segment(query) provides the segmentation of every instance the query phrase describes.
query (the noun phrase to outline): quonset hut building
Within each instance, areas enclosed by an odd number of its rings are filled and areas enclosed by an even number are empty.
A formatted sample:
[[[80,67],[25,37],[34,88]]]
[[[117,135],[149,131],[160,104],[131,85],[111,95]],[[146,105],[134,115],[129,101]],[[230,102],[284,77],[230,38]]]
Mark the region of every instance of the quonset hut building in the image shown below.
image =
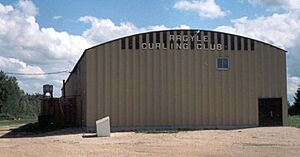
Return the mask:
[[[81,103],[81,117],[83,127],[95,130],[95,121],[106,116],[110,117],[112,130],[126,130],[154,128],[235,128],[265,126],[279,126],[287,124],[286,51],[266,43],[245,37],[220,32],[200,30],[164,30],[137,34],[106,42],[90,48],[85,51],[64,84],[62,91],[64,96],[75,96],[79,98]]]

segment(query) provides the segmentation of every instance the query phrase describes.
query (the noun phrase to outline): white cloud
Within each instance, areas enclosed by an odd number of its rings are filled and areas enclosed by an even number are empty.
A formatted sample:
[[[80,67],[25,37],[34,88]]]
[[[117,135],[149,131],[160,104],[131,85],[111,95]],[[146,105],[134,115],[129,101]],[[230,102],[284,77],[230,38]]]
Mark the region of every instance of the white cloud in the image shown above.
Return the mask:
[[[1,50],[0,55],[7,57],[11,57],[18,56],[20,60],[31,62],[33,63],[38,62],[44,62],[55,60],[70,59],[75,62],[84,50],[92,45],[86,39],[81,36],[71,35],[66,32],[58,32],[53,28],[41,28],[37,22],[35,17],[37,13],[37,9],[31,1],[19,1],[16,6],[3,6],[0,2],[0,46]]]
[[[20,0],[17,5],[18,8],[22,14],[30,15],[34,16],[37,15],[38,12],[38,8],[36,7],[32,1],[26,0]]]
[[[291,12],[280,14],[275,13],[272,15],[266,17],[262,16],[255,19],[250,19],[247,17],[243,17],[238,19],[232,20],[232,26],[225,26],[227,25],[217,27],[215,30],[244,35],[270,43],[278,46],[282,48],[289,48],[293,47],[298,43],[300,35],[300,28],[299,30],[300,22],[300,15],[298,11]]]
[[[191,29],[190,26],[186,25],[181,25],[179,26],[173,28],[175,29]]]
[[[227,13],[220,8],[221,7],[217,5],[214,0],[195,0],[191,1],[187,0],[181,0],[177,2],[173,6],[175,9],[187,11],[192,11],[198,13],[198,16],[202,18],[208,18],[212,19],[220,17],[223,17],[227,15]]]
[[[14,10],[12,6],[8,5],[6,6],[2,6],[4,5],[0,4],[0,14],[8,14],[6,13],[10,12]]]
[[[40,67],[36,66],[34,66],[26,64],[26,63],[14,58],[9,58],[1,57],[0,55],[0,69],[5,72],[22,73],[31,74],[44,73],[44,72]],[[20,76],[26,78],[32,78],[43,79],[47,78],[43,75],[23,75],[25,76]]]
[[[110,19],[99,19],[95,17],[89,16],[85,16],[78,19],[82,22],[89,23],[91,24],[91,28],[90,28],[85,31],[84,30],[83,37],[84,37],[90,41],[88,42],[96,43],[94,44],[99,43],[110,40],[120,37],[137,33],[146,32],[146,31],[161,30],[169,29],[169,28],[163,25],[159,25],[144,27],[137,27],[132,23],[127,22],[118,24],[113,23]],[[185,29],[189,29],[190,27],[186,25],[181,25],[177,27],[175,27],[176,29],[180,28]]]
[[[52,18],[53,20],[57,20],[62,18],[62,16],[53,16]]]
[[[122,36],[129,35],[127,34],[132,34],[138,32],[143,31],[135,26],[131,23],[120,23],[120,25],[116,25],[109,19],[100,19],[93,17],[89,16],[85,16],[78,19],[82,22],[89,23],[91,24],[91,28],[85,31],[84,30],[83,36],[89,40],[91,42],[99,43]]]
[[[281,8],[289,10],[292,9],[300,9],[300,1],[298,0],[248,0],[249,2],[250,3],[254,5],[260,5],[264,6],[268,8],[275,9]]]
[[[299,87],[300,87],[300,77],[292,76],[291,78],[289,75],[288,80],[288,87],[287,91],[289,95],[294,95]]]

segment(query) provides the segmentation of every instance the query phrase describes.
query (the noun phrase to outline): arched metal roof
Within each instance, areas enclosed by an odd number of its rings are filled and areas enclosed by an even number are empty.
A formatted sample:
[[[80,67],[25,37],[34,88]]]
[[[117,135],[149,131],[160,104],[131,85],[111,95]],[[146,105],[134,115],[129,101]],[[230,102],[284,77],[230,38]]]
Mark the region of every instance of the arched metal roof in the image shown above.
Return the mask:
[[[74,71],[76,68],[78,64],[81,60],[85,54],[87,50],[91,49],[107,44],[114,42],[120,41],[120,40],[132,37],[139,35],[149,34],[151,33],[164,32],[181,31],[185,31],[196,32],[200,31],[201,32],[205,32],[209,33],[211,32],[216,33],[225,34],[229,36],[233,36],[240,37],[246,39],[247,39],[263,44],[267,46],[270,46],[277,49],[282,51],[287,52],[287,51],[283,49],[268,43],[258,40],[244,36],[228,33],[217,31],[208,30],[194,29],[170,29],[166,30],[160,30],[152,31],[137,33],[126,36],[121,37],[108,41],[101,43],[97,45],[91,47],[85,50],[78,61],[77,62],[73,69],[72,69],[71,73],[68,78],[66,82],[68,81],[71,75]]]

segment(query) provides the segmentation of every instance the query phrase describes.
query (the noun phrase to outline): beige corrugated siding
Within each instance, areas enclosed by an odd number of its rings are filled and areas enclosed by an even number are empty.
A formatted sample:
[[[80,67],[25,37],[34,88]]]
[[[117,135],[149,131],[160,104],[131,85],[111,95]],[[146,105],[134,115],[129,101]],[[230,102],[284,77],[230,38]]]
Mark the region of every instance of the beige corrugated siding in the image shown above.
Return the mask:
[[[66,85],[66,95],[82,94],[83,104],[86,109],[86,126],[93,128],[96,120],[110,115],[112,127],[154,127],[158,126],[169,127],[214,127],[218,128],[224,126],[258,126],[258,98],[282,98],[284,126],[287,122],[286,95],[286,71],[285,52],[270,45],[255,41],[255,51],[250,51],[250,40],[242,37],[242,50],[237,50],[237,36],[235,36],[235,50],[230,50],[230,36],[228,36],[229,51],[195,50],[145,49],[135,49],[135,42],[133,42],[133,49],[121,49],[121,39],[88,49],[80,62],[81,75],[72,74]],[[230,69],[226,71],[216,70],[216,61],[217,57],[228,57],[230,62]],[[248,40],[248,51],[243,51],[244,39]],[[162,41],[163,32],[153,32],[155,43],[156,33],[160,33],[160,41]],[[149,41],[149,33],[147,33],[147,44]],[[126,37],[126,47],[128,44],[128,37]],[[141,46],[142,35],[139,36]],[[225,42],[221,33],[222,43]],[[79,92],[73,88],[80,88]],[[166,34],[169,38],[169,30]],[[77,79],[81,76],[85,79]]]

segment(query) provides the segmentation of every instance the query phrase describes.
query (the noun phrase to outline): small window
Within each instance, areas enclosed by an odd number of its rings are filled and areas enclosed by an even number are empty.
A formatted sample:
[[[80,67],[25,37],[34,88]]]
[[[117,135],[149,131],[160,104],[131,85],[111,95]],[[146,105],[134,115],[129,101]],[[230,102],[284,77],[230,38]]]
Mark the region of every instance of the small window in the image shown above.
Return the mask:
[[[224,34],[224,50],[228,50],[228,35],[226,34]]]
[[[251,39],[250,43],[251,51],[254,51],[255,45],[255,44],[254,40]]]
[[[152,45],[153,41],[153,33],[149,33],[149,43],[151,43]]]
[[[235,50],[235,40],[233,35],[231,35],[230,39],[231,37],[231,50]]]
[[[121,48],[124,49],[125,49],[125,38],[122,38],[121,41]]]
[[[223,58],[217,58],[217,69],[220,70],[228,70],[229,68],[229,59],[225,57],[221,57]]]
[[[133,39],[131,35],[128,40],[128,48],[131,49],[132,49],[133,45],[132,41]]]
[[[241,50],[242,49],[241,38],[239,35],[237,39],[238,44],[238,48],[236,49]]]
[[[146,34],[143,34],[142,37],[142,43],[146,43]]]
[[[165,30],[163,33],[163,40],[164,48],[167,48],[167,32]]]
[[[140,46],[139,41],[139,35],[136,35],[135,38],[135,45],[136,49],[139,49],[139,44]]]
[[[217,44],[221,44],[221,33],[218,32],[217,35]]]
[[[160,43],[160,32],[156,32],[156,43]]]
[[[211,38],[210,42],[212,45],[215,44],[215,39],[214,32],[210,32],[210,40]]]
[[[244,50],[248,50],[248,39],[246,38],[244,38]]]

